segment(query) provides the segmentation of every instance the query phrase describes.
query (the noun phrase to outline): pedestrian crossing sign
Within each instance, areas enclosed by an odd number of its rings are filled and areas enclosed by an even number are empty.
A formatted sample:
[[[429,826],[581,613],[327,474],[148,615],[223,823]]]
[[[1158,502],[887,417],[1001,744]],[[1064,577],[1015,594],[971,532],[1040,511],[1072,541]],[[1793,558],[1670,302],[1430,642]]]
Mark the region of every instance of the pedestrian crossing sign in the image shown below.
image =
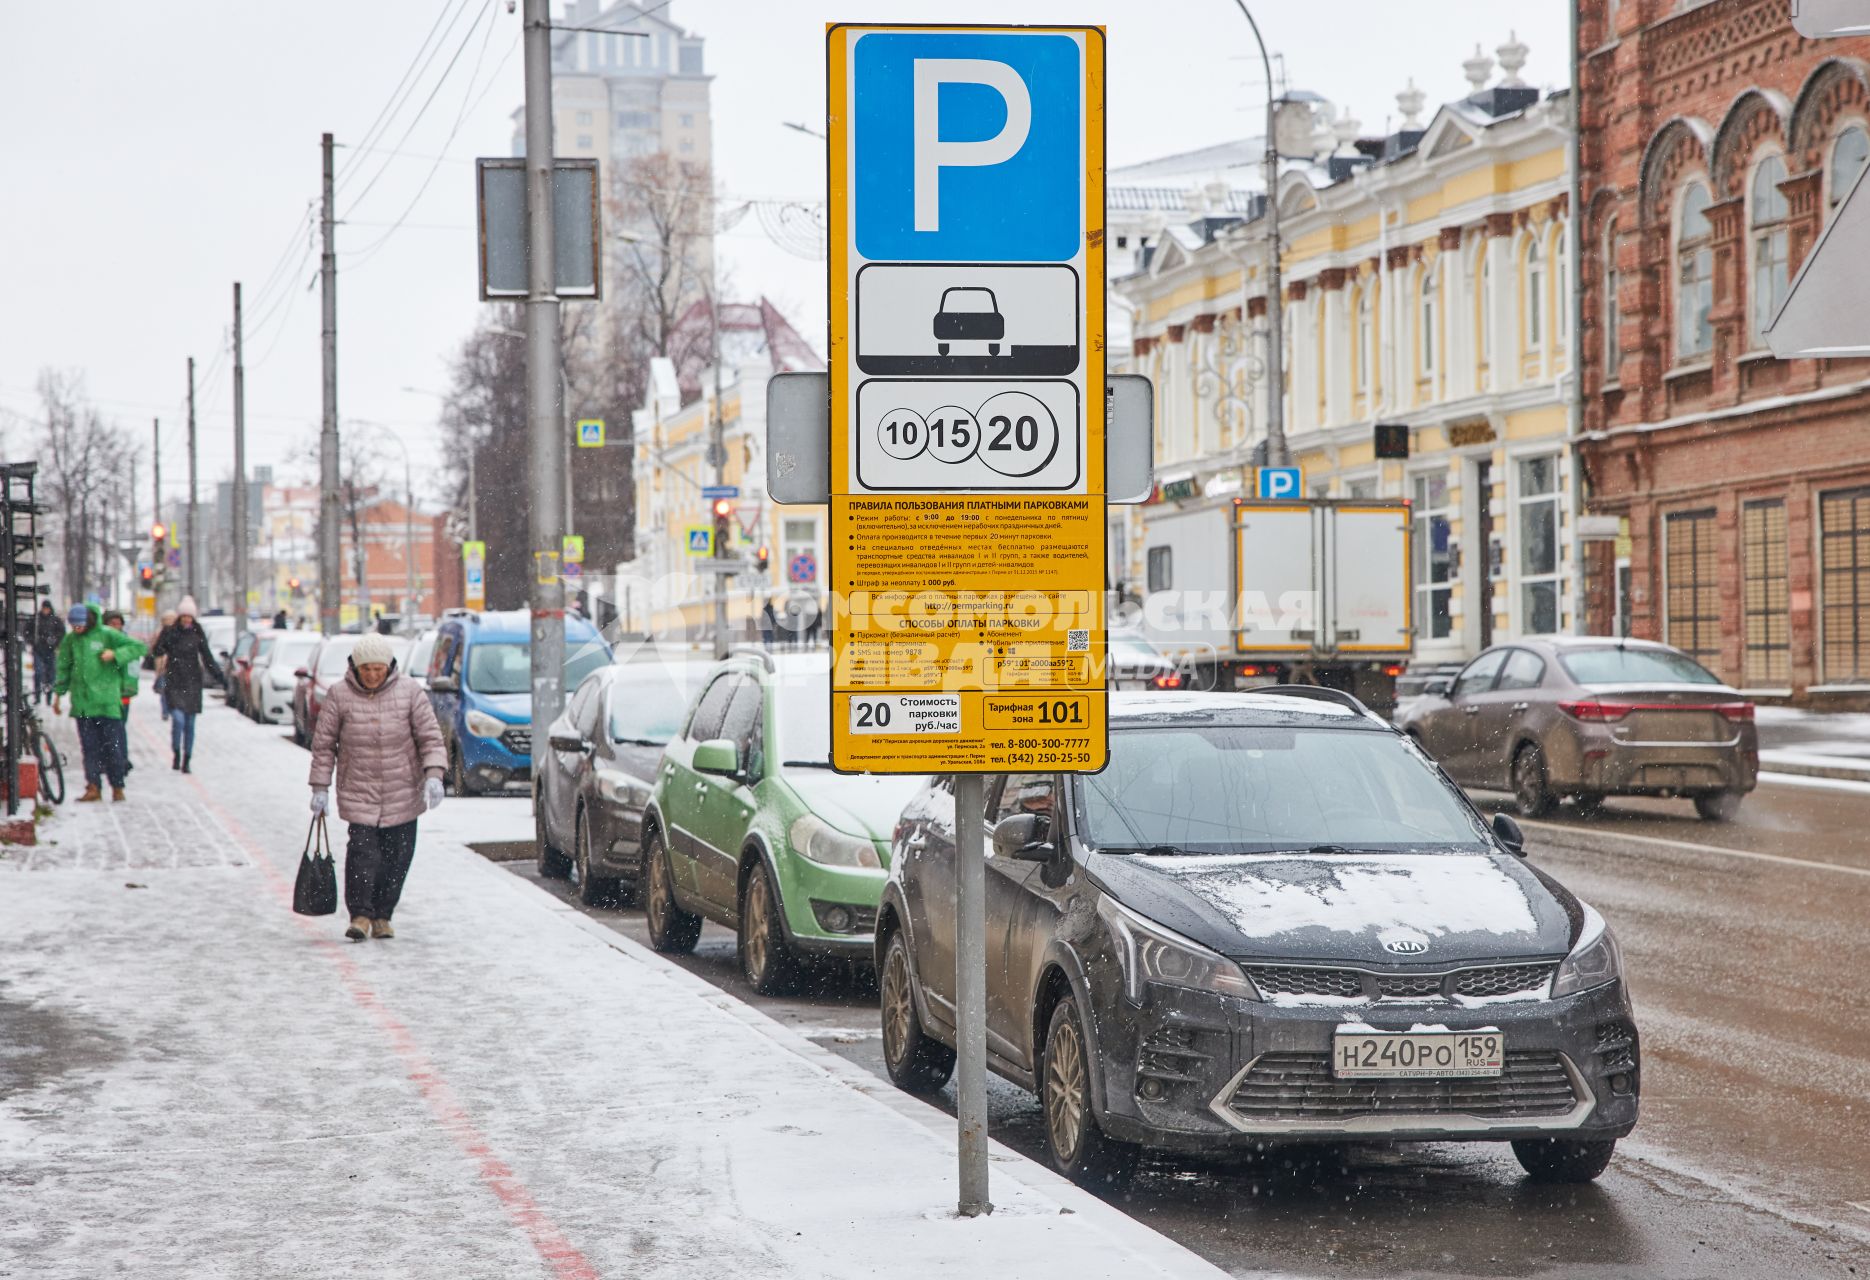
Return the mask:
[[[686,553],[691,556],[709,556],[713,554],[712,538],[713,532],[711,526],[691,526],[686,528]]]
[[[605,420],[592,418],[580,420],[577,424],[577,443],[580,448],[601,448],[605,446]]]

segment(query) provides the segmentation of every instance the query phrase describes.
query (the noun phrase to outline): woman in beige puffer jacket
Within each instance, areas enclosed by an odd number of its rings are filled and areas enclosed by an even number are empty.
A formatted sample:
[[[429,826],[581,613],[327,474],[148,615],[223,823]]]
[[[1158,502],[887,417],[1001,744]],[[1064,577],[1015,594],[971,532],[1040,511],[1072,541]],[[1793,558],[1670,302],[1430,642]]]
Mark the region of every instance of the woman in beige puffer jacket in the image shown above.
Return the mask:
[[[335,770],[340,816],[349,824],[345,873],[346,904],[351,919],[345,935],[354,940],[394,937],[390,922],[413,857],[418,816],[440,805],[446,757],[443,737],[424,688],[396,672],[393,649],[382,636],[366,633],[353,648],[346,676],[321,707],[313,742],[310,778],[313,814],[322,816],[328,808],[329,789]]]

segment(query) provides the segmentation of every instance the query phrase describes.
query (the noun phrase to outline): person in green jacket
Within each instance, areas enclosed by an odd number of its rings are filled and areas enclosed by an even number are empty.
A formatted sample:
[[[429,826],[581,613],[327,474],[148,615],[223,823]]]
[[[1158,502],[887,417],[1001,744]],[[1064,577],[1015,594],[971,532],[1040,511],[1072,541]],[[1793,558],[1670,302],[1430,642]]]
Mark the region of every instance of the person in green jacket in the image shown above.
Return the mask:
[[[70,693],[71,710],[79,731],[87,787],[80,802],[99,802],[104,778],[110,779],[113,801],[123,801],[126,761],[118,743],[123,711],[124,670],[140,659],[146,647],[121,631],[101,625],[100,612],[94,605],[74,605],[67,617],[71,627],[57,649],[53,705],[54,715],[61,713],[61,698]]]

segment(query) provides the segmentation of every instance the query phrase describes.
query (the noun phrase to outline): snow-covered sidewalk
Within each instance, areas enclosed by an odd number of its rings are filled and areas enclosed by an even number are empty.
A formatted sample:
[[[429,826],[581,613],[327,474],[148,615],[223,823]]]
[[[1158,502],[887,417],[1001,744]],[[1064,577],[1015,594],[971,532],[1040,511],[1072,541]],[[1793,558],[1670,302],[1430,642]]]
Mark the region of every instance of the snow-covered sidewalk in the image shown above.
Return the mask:
[[[1760,706],[1756,710],[1762,770],[1776,773],[1870,782],[1870,712],[1822,712],[1793,707]]]
[[[217,708],[203,716],[193,778],[170,772],[149,698],[139,704],[129,802],[61,809],[36,847],[0,857],[0,1152],[8,1209],[0,1218],[0,1275],[51,1277],[693,1277],[1218,1277],[1210,1265],[1012,1152],[996,1147],[991,1218],[954,1218],[954,1123],[483,860],[466,842],[527,838],[532,825],[525,800],[451,800],[425,820],[394,942],[344,943],[340,916],[307,921],[288,910],[305,818],[305,752]]]

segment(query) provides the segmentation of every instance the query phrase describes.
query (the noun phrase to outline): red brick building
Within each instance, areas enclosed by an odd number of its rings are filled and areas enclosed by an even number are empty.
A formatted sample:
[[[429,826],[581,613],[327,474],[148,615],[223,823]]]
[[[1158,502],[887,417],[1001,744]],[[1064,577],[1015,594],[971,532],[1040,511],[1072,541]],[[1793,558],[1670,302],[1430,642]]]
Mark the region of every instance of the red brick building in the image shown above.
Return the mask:
[[[1786,0],[1580,0],[1583,411],[1580,447],[1592,513],[1621,517],[1621,537],[1588,545],[1588,614],[1591,631],[1663,639],[1686,650],[1736,685],[1817,702],[1870,695],[1870,360],[1775,360],[1760,335],[1823,225],[1870,155],[1870,39],[1808,41],[1792,30]]]

